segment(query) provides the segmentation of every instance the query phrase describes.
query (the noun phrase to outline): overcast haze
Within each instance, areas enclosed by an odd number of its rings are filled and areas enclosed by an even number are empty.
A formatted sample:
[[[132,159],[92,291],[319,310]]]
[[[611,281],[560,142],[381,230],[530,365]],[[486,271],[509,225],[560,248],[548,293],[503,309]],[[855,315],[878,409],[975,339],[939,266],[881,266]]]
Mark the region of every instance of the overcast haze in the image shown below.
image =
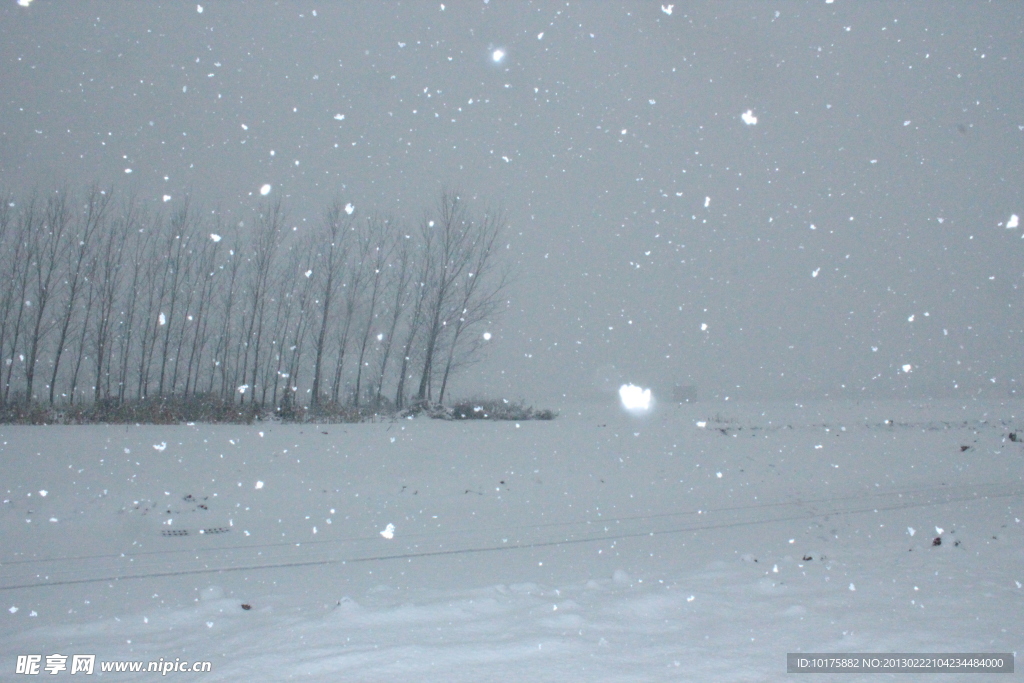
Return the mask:
[[[4,0],[0,20],[0,188],[23,197],[29,190],[98,183],[136,192],[157,210],[186,196],[233,223],[249,219],[267,182],[299,231],[316,222],[331,198],[402,217],[411,228],[446,185],[479,206],[504,206],[510,221],[508,258],[519,274],[485,360],[459,377],[454,394],[511,394],[537,400],[590,393],[604,380],[638,382],[666,399],[673,384],[696,384],[701,397],[964,395],[984,390],[1004,397],[1020,383],[1024,239],[1006,223],[1024,210],[1024,5],[1019,3],[805,2],[482,2],[103,2],[35,0],[26,8]]]

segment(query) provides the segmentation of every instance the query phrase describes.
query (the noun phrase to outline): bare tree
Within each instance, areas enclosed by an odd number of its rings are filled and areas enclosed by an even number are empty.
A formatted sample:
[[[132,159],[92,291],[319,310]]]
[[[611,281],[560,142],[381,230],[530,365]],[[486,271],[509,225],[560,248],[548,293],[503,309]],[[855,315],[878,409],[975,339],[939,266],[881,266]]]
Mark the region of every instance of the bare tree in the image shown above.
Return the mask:
[[[202,268],[202,250],[207,246],[207,242],[198,236],[198,222],[192,221],[182,239],[186,242],[183,260],[179,267],[183,270],[180,288],[182,292],[182,310],[178,326],[174,352],[174,364],[169,384],[169,393],[174,394],[176,390],[180,364],[186,352],[185,339],[191,329],[193,336],[198,333],[194,308],[202,298],[200,281],[202,276],[198,269]],[[185,393],[187,394],[187,380]]]
[[[303,243],[301,265],[298,270],[302,275],[293,293],[294,303],[298,309],[298,319],[294,328],[291,343],[287,350],[290,354],[290,359],[287,365],[287,372],[280,377],[286,380],[285,393],[280,405],[282,412],[292,412],[296,406],[296,394],[298,388],[303,350],[306,336],[315,322],[317,310],[314,305],[315,285],[312,268],[318,256],[315,251]]]
[[[115,307],[118,302],[123,276],[124,254],[127,242],[137,219],[137,210],[135,197],[131,196],[122,204],[120,216],[110,224],[107,234],[99,236],[100,242],[97,268],[95,274],[98,291],[97,312],[93,337],[93,356],[95,379],[93,399],[96,403],[103,397],[109,398],[109,385],[111,354],[113,346],[110,339],[115,316]],[[105,381],[106,389],[102,388]]]
[[[85,303],[82,322],[79,329],[77,351],[67,394],[69,403],[73,404],[80,372],[87,344],[87,336],[89,329],[88,323],[97,292],[94,275],[99,266],[95,256],[90,256],[85,279]]]
[[[391,353],[398,328],[410,297],[410,281],[413,271],[411,260],[411,236],[406,234],[397,226],[393,232],[394,238],[393,253],[397,253],[397,260],[388,263],[388,286],[391,297],[391,307],[388,313],[388,328],[383,334],[375,395],[375,404],[380,405],[383,400],[383,389]]]
[[[233,235],[232,245],[229,249],[227,263],[220,266],[226,273],[226,281],[223,289],[222,320],[222,325],[214,351],[215,367],[220,369],[221,383],[221,399],[230,399],[234,390],[232,386],[233,378],[229,374],[230,354],[232,346],[233,318],[237,295],[240,268],[242,264],[242,259],[240,253],[240,237],[236,231]],[[211,372],[210,385],[210,390],[212,393],[214,378]]]
[[[209,339],[208,329],[214,302],[213,294],[218,272],[217,259],[221,238],[219,233],[212,233],[209,239],[199,238],[202,244],[198,259],[198,300],[198,309],[195,316],[196,320],[188,363],[184,393],[187,397],[191,388],[194,393],[198,391],[199,378],[202,356]],[[196,376],[193,381],[193,368]]]
[[[165,268],[161,282],[163,286],[160,298],[161,305],[166,302],[166,312],[161,310],[158,317],[158,325],[164,327],[157,394],[164,395],[166,372],[169,359],[171,337],[174,327],[176,311],[183,288],[182,284],[187,281],[190,251],[194,219],[190,212],[190,202],[187,196],[179,209],[172,215],[165,238],[162,257]],[[173,394],[173,381],[170,388]]]
[[[277,406],[277,395],[286,355],[284,347],[294,319],[294,281],[291,276],[297,266],[300,255],[291,250],[287,265],[282,271],[275,274],[271,288],[273,308],[273,314],[268,335],[270,350],[262,367],[260,405],[266,405],[268,391],[271,396],[271,405]]]
[[[7,402],[20,332],[25,309],[26,295],[29,283],[29,260],[26,256],[30,247],[28,233],[37,228],[37,201],[34,194],[15,217],[12,209],[16,207],[12,199],[5,197],[0,212],[0,257],[0,269],[7,274],[7,284],[0,295],[0,355],[7,367],[0,398],[0,405]],[[3,377],[3,366],[0,364],[0,377]]]
[[[327,335],[331,325],[331,317],[338,291],[342,284],[342,272],[347,259],[348,241],[352,223],[351,214],[343,212],[340,200],[335,200],[324,216],[317,238],[321,244],[312,274],[318,284],[316,288],[319,299],[319,323],[314,348],[314,361],[311,394],[311,406],[317,409],[322,398],[323,368],[326,352]]]
[[[59,270],[66,245],[66,237],[71,220],[71,212],[66,191],[59,191],[51,195],[46,204],[43,224],[39,230],[32,231],[28,236],[34,258],[31,264],[33,304],[30,319],[31,330],[28,342],[29,346],[26,367],[26,403],[32,400],[36,366],[45,336],[52,327],[52,321],[46,318],[48,306],[51,302],[55,289],[59,284]]]
[[[85,201],[85,205],[76,222],[76,229],[69,233],[69,246],[64,251],[66,262],[64,273],[64,298],[52,366],[52,371],[49,389],[49,404],[54,403],[57,380],[61,359],[83,284],[85,280],[86,271],[92,262],[93,239],[106,228],[105,223],[112,196],[112,191],[103,191],[94,185],[88,192]],[[87,326],[88,317],[82,320],[83,331]]]
[[[367,264],[372,248],[372,241],[361,238],[357,239],[355,251],[351,253],[346,267],[348,276],[343,285],[342,307],[339,333],[336,339],[338,354],[332,386],[332,401],[337,404],[341,399],[341,391],[344,379],[344,362],[349,340],[367,281]]]
[[[174,241],[174,236],[163,219],[158,216],[152,220],[149,228],[152,233],[147,241],[147,248],[142,257],[143,277],[143,286],[146,295],[142,302],[143,307],[140,311],[141,330],[137,398],[142,399],[148,397],[153,355],[159,341],[161,327],[166,325],[167,318],[162,309],[167,295],[169,273],[168,256]]]
[[[443,191],[434,210],[433,217],[425,220],[421,228],[425,235],[434,237],[428,242],[425,236],[424,243],[433,249],[425,256],[437,265],[432,272],[433,277],[427,282],[428,294],[426,323],[421,377],[416,397],[419,402],[432,400],[432,382],[436,359],[441,348],[442,338],[449,323],[457,315],[458,282],[467,273],[472,260],[472,243],[474,228],[471,217],[467,214],[466,207],[455,192]]]
[[[245,384],[250,348],[252,351],[252,370],[251,375],[252,401],[255,402],[256,388],[260,357],[260,347],[263,337],[268,289],[276,255],[282,236],[281,228],[285,219],[282,205],[279,199],[259,214],[255,229],[251,259],[248,310],[249,325],[244,339],[245,349],[242,367],[243,373],[242,379]],[[241,397],[244,404],[244,392]]]
[[[407,379],[411,379],[410,368],[413,361],[412,356],[415,342],[420,336],[428,306],[429,289],[427,283],[432,280],[435,263],[431,257],[432,251],[433,232],[429,231],[425,232],[421,231],[422,242],[418,251],[420,258],[413,282],[411,296],[413,305],[411,315],[406,329],[396,392],[395,405],[396,409],[402,409],[405,404],[406,393],[405,388]]]
[[[376,216],[372,216],[366,222],[359,242],[367,244],[366,248],[360,248],[360,253],[364,255],[360,266],[366,269],[366,285],[368,292],[368,300],[365,307],[364,323],[358,359],[358,366],[352,403],[358,408],[360,401],[362,378],[366,352],[369,340],[373,333],[378,304],[382,294],[387,262],[390,258],[393,247],[393,241],[390,237],[391,226],[393,221]]]
[[[447,327],[449,331],[448,350],[438,400],[443,402],[449,376],[456,364],[464,364],[472,360],[474,354],[479,348],[478,338],[474,338],[468,345],[461,345],[466,331],[491,317],[500,305],[500,297],[509,282],[509,271],[494,273],[496,262],[496,251],[500,246],[499,241],[506,227],[506,219],[501,211],[485,214],[478,222],[472,223],[472,238],[465,246],[470,257],[470,270],[457,281],[456,315]]]
[[[130,227],[127,236],[131,244],[129,267],[130,277],[127,288],[126,297],[119,325],[121,331],[118,336],[118,350],[120,365],[118,384],[118,402],[123,403],[127,396],[129,376],[129,366],[132,350],[132,342],[135,335],[139,317],[138,306],[140,299],[140,291],[145,283],[147,270],[146,261],[153,232],[145,227],[148,222],[146,217],[140,216],[138,225],[143,226],[136,229],[134,222]],[[144,330],[143,335],[148,329],[148,320],[142,316]],[[141,398],[141,379],[138,387]]]

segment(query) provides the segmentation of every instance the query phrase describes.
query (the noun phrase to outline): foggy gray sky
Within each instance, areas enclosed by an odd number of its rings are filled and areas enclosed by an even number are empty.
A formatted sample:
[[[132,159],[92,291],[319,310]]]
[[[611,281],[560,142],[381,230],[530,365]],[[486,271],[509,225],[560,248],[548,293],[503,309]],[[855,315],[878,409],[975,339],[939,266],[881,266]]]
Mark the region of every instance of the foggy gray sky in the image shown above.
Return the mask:
[[[511,223],[509,256],[520,274],[486,360],[459,378],[455,393],[508,393],[531,400],[584,393],[616,373],[666,396],[674,383],[696,384],[702,397],[945,395],[985,389],[1004,396],[1021,382],[1024,239],[1004,224],[1024,207],[1024,4],[1012,2],[686,2],[604,2],[199,2],[72,2],[3,0],[0,10],[0,188],[15,192],[97,182],[135,190],[157,210],[188,194],[233,222],[249,218],[265,182],[287,203],[291,224],[303,230],[335,196],[363,211],[391,211],[412,226],[445,185],[479,203],[506,207]]]

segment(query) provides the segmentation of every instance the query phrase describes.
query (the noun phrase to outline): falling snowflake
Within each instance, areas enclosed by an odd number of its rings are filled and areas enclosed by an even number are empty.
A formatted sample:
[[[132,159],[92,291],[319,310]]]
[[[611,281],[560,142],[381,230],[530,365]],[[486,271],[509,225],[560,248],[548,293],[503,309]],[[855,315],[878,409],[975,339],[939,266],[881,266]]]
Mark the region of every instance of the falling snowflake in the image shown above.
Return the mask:
[[[619,391],[620,399],[624,408],[631,411],[645,411],[650,409],[652,397],[650,388],[644,389],[638,386],[631,384],[625,384],[620,387]]]
[[[741,113],[741,118],[745,124],[750,125],[756,125],[758,120],[756,116],[754,116],[752,110],[748,110],[742,114]]]
[[[268,195],[271,192],[272,188],[271,184],[264,184],[260,189],[260,194],[264,196]]]
[[[382,537],[388,540],[394,539],[394,535],[395,527],[393,523],[389,523],[384,530],[379,532]]]

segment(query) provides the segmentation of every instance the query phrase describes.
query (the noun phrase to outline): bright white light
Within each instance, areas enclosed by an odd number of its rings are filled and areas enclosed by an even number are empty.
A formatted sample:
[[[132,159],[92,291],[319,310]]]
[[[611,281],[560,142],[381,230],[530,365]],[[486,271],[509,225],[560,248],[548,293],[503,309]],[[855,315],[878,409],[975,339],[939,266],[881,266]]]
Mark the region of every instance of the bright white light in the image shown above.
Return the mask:
[[[334,119],[340,121],[345,119],[345,115],[340,113],[338,113],[334,115]]]
[[[492,337],[491,333],[489,332],[484,332],[483,335],[484,340],[490,340]]]
[[[272,185],[270,184],[264,184],[260,189],[260,194],[264,196],[268,195],[271,191],[272,189]]]
[[[261,481],[257,481],[255,485],[255,488],[258,489],[262,489],[264,485],[264,482]]]
[[[382,537],[388,540],[394,539],[394,535],[395,527],[393,523],[389,523],[384,530],[379,532]]]
[[[902,367],[903,372],[908,373],[912,372],[912,365],[910,364],[904,364]]]
[[[29,7],[31,3],[34,0],[17,0],[17,4],[22,7]]]
[[[202,5],[198,5],[197,3],[196,11],[197,9],[197,13],[202,13],[204,9]]]
[[[1019,216],[1016,214],[1012,214],[1009,220],[1007,221],[1006,226],[1007,229],[1013,229],[1019,227]]]
[[[625,384],[620,387],[619,391],[620,399],[624,408],[631,411],[642,412],[648,410],[651,405],[652,398],[650,389],[642,389],[641,387],[631,384]]]
[[[704,208],[708,208],[709,207],[711,202],[711,198],[708,196],[706,196],[704,204]]]
[[[745,124],[750,125],[756,125],[757,121],[757,117],[753,115],[752,110],[748,110],[742,114],[741,113],[741,118]]]
[[[661,6],[661,10],[667,15],[671,15],[673,11],[674,6],[673,4],[669,4],[667,5],[663,5]]]
[[[498,48],[492,52],[492,60],[497,63],[501,62],[505,56],[506,52],[502,49]]]
[[[131,168],[127,168],[123,171],[127,174],[131,174],[132,173],[132,169]]]
[[[708,325],[706,323],[702,323],[700,329],[702,330],[700,331],[705,331],[708,329]]]
[[[217,242],[218,242],[222,239],[220,235],[213,233],[210,234],[210,239],[216,243]]]

